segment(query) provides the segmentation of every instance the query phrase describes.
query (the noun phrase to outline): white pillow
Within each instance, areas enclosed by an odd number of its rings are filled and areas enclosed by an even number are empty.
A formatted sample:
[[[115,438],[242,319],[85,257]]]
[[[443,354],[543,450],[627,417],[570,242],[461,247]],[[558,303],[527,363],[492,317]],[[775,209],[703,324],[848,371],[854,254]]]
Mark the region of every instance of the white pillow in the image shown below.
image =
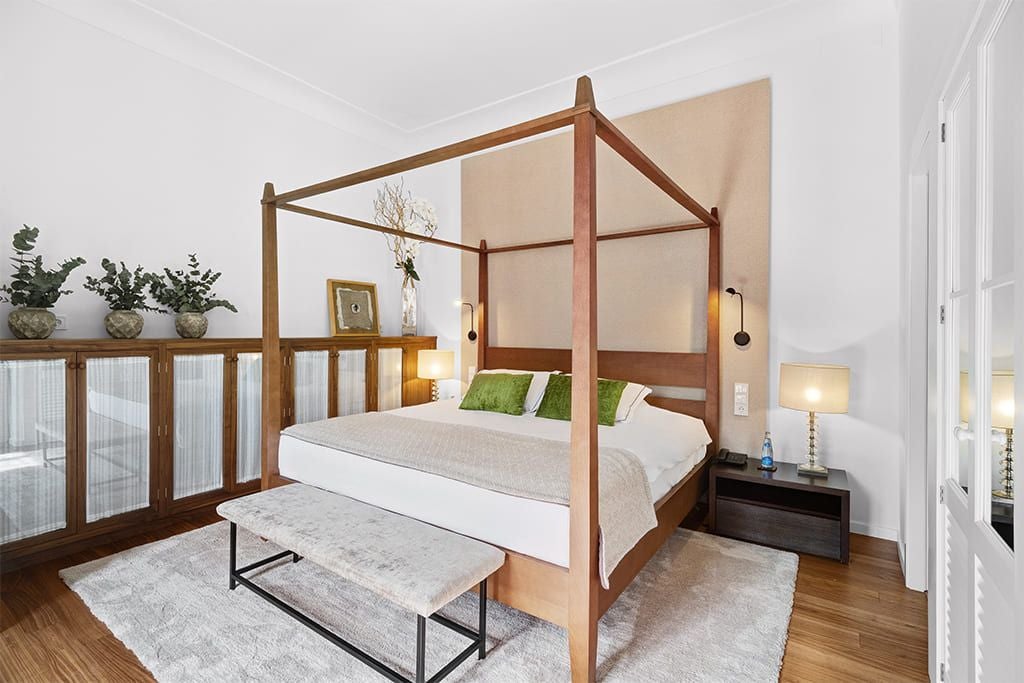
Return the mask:
[[[643,402],[646,397],[651,394],[653,390],[646,386],[635,383],[628,383],[623,391],[616,410],[615,421],[622,422],[630,419],[637,405]]]
[[[557,371],[553,372],[539,371],[529,371],[506,369],[489,369],[478,371],[478,374],[533,374],[530,386],[524,401],[524,413],[531,413],[537,410],[544,395],[548,381],[549,376],[553,374],[561,374]]]

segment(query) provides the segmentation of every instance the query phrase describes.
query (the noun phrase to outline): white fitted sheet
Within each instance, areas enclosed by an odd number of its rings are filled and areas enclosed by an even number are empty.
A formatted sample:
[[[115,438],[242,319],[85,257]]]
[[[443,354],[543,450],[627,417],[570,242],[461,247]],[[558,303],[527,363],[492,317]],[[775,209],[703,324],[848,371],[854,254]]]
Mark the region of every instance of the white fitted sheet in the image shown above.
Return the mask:
[[[292,438],[285,433],[281,437],[279,458],[281,476],[328,490],[561,566],[568,566],[568,507],[500,493],[436,475],[383,462]],[[702,421],[673,413],[645,404],[630,421],[611,427],[599,426],[599,444],[626,448],[638,456],[644,464],[654,500],[660,499],[702,459],[710,439]],[[393,413],[409,417],[476,426],[569,441],[569,423],[532,416],[511,416],[479,411],[458,411],[458,401],[452,400],[399,409]]]

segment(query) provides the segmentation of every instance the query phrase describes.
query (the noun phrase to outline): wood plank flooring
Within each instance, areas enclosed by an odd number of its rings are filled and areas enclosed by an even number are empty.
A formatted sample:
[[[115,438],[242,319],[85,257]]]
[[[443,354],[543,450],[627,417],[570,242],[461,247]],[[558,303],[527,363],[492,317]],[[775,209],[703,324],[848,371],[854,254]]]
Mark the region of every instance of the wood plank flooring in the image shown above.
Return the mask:
[[[851,541],[851,560],[848,566],[815,557],[801,556],[792,618],[781,681],[927,681],[927,596],[904,589],[895,543],[854,535]],[[63,681],[152,681],[151,677],[136,659],[58,578],[58,569],[115,553],[124,549],[203,526],[219,519],[213,512],[204,512],[182,517],[164,529],[0,576],[0,681],[15,683]]]

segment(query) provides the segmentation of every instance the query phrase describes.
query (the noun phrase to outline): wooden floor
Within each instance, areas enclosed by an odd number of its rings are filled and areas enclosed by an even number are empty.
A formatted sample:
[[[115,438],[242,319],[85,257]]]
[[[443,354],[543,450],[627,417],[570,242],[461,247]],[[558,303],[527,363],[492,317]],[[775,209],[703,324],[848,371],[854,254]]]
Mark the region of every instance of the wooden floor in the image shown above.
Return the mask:
[[[848,566],[819,558],[801,556],[790,631],[781,677],[782,681],[890,681],[927,680],[927,603],[925,594],[908,591],[903,585],[895,543],[854,535],[851,542],[851,560]],[[213,512],[197,514],[178,520],[161,531],[104,546],[58,560],[6,574],[0,578],[0,682],[42,681],[134,681],[153,680],[138,661],[58,578],[57,570],[208,524],[219,519]]]

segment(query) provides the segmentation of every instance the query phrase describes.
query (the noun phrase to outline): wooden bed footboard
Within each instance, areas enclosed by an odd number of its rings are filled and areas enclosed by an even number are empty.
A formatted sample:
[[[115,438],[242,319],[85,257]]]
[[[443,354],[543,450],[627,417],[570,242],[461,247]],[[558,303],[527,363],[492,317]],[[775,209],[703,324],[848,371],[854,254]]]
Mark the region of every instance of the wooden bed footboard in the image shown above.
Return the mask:
[[[556,625],[568,628],[568,600],[569,574],[566,568],[506,549],[507,561],[489,582],[488,593],[491,598]],[[710,448],[708,454],[668,493],[656,503],[658,526],[649,531],[620,562],[610,577],[610,588],[599,592],[599,612],[603,615],[697,504],[700,497],[707,489],[711,456]]]

